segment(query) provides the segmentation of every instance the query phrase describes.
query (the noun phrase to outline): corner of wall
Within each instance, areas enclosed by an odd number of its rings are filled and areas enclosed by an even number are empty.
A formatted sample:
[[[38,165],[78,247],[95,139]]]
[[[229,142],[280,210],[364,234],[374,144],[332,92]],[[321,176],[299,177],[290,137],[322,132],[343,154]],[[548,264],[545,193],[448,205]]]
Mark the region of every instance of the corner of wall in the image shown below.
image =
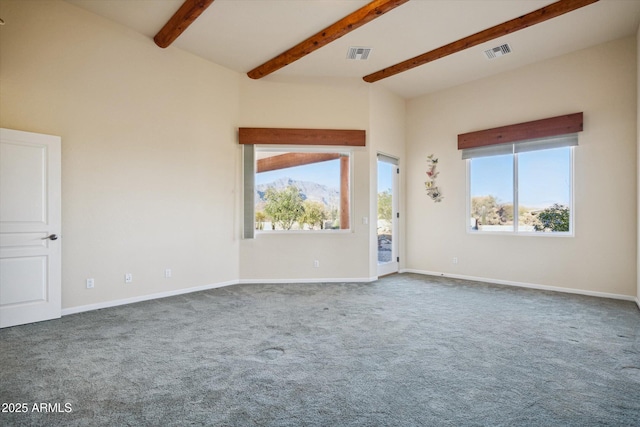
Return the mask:
[[[406,206],[405,176],[406,154],[406,100],[381,86],[371,85],[369,89],[370,106],[369,111],[369,125],[370,133],[368,142],[370,146],[369,150],[370,160],[370,197],[371,201],[370,212],[370,218],[377,218],[377,156],[380,152],[398,158],[400,162],[399,193],[399,209],[401,218],[405,218]],[[372,237],[370,244],[370,275],[377,276],[377,231],[375,227],[376,221],[370,220]],[[406,237],[406,222],[401,220],[399,224],[398,249],[398,256],[400,257],[399,270],[404,268],[406,249],[405,243]]]
[[[640,27],[639,25],[636,38],[636,71],[637,87],[636,108],[637,118],[636,122],[638,154],[636,171],[638,183],[638,192],[640,196],[640,108],[637,107],[640,102]],[[638,205],[636,215],[638,219],[638,238],[636,247],[637,263],[637,294],[636,302],[640,309],[640,228],[640,197],[638,198]]]

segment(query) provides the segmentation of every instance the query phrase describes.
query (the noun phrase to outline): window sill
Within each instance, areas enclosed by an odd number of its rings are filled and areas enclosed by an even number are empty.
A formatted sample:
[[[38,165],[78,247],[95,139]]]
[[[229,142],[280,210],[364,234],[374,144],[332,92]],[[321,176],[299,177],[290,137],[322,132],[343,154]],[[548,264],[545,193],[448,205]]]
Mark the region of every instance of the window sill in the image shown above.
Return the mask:
[[[502,231],[487,231],[467,230],[467,235],[480,235],[511,236],[534,237],[575,237],[575,233],[573,232],[524,232]]]
[[[326,235],[330,236],[351,234],[354,231],[351,229],[339,229],[335,230],[255,230],[255,236],[282,235]]]

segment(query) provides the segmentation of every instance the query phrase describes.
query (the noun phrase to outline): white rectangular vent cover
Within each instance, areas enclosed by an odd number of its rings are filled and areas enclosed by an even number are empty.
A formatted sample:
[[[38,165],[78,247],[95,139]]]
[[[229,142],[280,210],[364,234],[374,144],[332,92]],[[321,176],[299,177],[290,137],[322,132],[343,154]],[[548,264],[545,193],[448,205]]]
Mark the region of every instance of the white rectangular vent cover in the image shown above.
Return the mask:
[[[368,57],[372,50],[372,48],[364,47],[350,47],[347,54],[347,59],[354,60],[364,60],[368,59]]]
[[[486,55],[487,59],[494,59],[502,56],[512,52],[512,51],[511,47],[507,44],[503,44],[503,45],[490,49],[484,51],[485,55]]]

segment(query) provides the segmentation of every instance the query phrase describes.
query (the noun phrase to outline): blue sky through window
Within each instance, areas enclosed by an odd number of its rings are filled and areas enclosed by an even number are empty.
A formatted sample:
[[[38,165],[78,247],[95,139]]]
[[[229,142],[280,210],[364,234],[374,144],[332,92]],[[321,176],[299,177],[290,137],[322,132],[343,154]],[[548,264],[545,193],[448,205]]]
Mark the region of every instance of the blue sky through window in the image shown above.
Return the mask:
[[[498,203],[513,203],[513,157],[510,153],[509,155],[504,155],[475,158],[471,160],[470,174],[471,192],[471,198],[475,197],[492,195],[497,198]]]
[[[337,159],[328,161],[282,169],[266,172],[256,173],[256,185],[267,184],[285,177],[298,181],[308,181],[324,185],[330,188],[340,189],[340,160]]]
[[[378,161],[378,193],[393,189],[393,174],[396,166],[390,163]]]
[[[566,147],[528,152],[518,154],[518,163],[519,205],[531,208],[544,208],[556,203],[569,205],[570,199],[570,163],[571,147]],[[476,158],[471,161],[471,197],[495,195],[500,203],[512,203],[513,193],[513,155],[496,156]]]
[[[570,191],[570,147],[519,153],[519,205],[534,208],[547,207],[554,203],[569,205]],[[495,195],[501,203],[511,203],[513,195],[513,181],[512,176],[513,160],[512,155],[473,158],[471,170],[471,196]],[[332,160],[323,162],[256,174],[256,184],[266,184],[285,177],[301,181],[309,181],[339,189],[340,185],[340,160]],[[378,161],[378,193],[392,188],[394,165]]]
[[[566,147],[553,149],[527,152],[518,154],[519,188],[519,205],[534,208],[547,207],[557,203],[569,206],[571,190],[571,170],[570,165],[571,147]]]

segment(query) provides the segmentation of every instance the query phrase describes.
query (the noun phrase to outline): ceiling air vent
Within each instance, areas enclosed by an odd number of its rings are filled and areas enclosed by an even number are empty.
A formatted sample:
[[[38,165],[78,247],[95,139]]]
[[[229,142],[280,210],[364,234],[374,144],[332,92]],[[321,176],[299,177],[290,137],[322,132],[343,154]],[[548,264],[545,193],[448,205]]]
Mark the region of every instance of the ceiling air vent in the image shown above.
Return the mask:
[[[347,54],[347,59],[354,60],[366,60],[372,50],[372,48],[364,47],[350,47]]]
[[[511,53],[511,47],[507,44],[503,44],[503,45],[490,49],[484,51],[485,55],[486,55],[487,59],[494,59],[501,56]]]

